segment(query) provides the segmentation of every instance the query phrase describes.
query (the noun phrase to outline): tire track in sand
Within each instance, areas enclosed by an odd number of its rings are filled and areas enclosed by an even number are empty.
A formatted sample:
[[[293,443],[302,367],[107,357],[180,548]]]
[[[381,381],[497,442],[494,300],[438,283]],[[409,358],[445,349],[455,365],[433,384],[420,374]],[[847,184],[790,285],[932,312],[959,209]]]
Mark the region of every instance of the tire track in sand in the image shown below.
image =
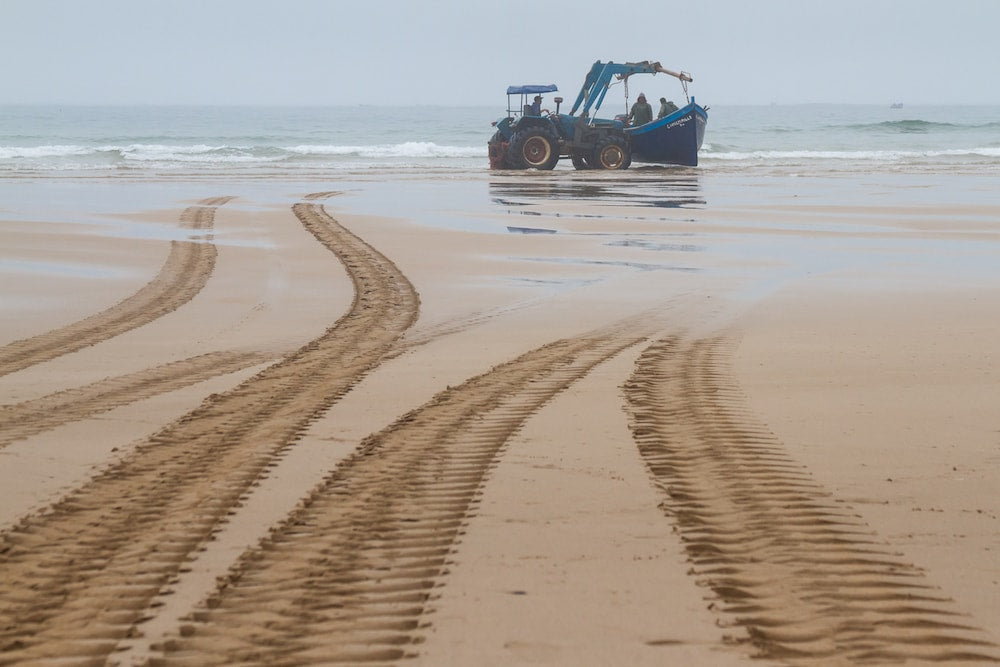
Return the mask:
[[[125,375],[107,378],[82,387],[68,389],[18,404],[0,406],[0,449],[15,441],[27,438],[68,423],[87,418],[122,406],[259,364],[274,361],[289,351],[266,353],[255,351],[219,351],[196,356]],[[386,353],[384,360],[395,358],[444,336],[461,332],[498,316],[528,306],[524,303],[470,314],[418,330],[411,328]],[[340,193],[331,191],[306,195],[303,199],[310,201],[327,198]]]
[[[247,552],[190,620],[179,628],[179,635],[154,648],[165,653],[155,664],[254,664],[362,663],[398,660],[413,654],[422,637],[422,622],[431,593],[447,574],[448,558],[478,500],[486,476],[512,434],[539,408],[598,364],[642,340],[634,323],[618,329],[551,343],[444,392],[363,442],[356,453],[342,464],[257,548]]]
[[[320,205],[297,204],[293,209],[304,225],[345,264],[356,289],[352,308],[320,337],[227,393],[210,396],[202,406],[158,433],[42,515],[28,516],[0,538],[0,662],[60,660],[102,663],[122,639],[133,634],[144,610],[181,570],[185,561],[217,528],[283,450],[292,445],[309,424],[381,360],[385,352],[416,318],[420,302],[411,284],[390,261],[327,216]]]
[[[119,376],[107,378],[84,386],[65,390],[13,405],[0,405],[0,449],[12,443],[72,422],[89,418],[125,405],[189,386],[218,376],[239,371],[252,366],[276,361],[286,352],[237,351],[216,351]],[[441,337],[465,331],[474,326],[488,321],[500,314],[511,312],[522,306],[507,306],[488,311],[475,313],[416,332],[411,328],[386,351],[383,360],[393,359]]]
[[[80,350],[144,325],[175,310],[190,300],[203,288],[214,269],[217,252],[212,242],[190,241],[171,241],[169,254],[158,274],[137,292],[105,310],[60,328],[28,338],[11,342],[0,349],[0,377],[54,358]],[[223,196],[206,199],[184,210],[180,215],[181,228],[202,232],[205,241],[210,241],[216,207],[223,205],[234,197]]]
[[[744,627],[762,656],[794,664],[877,663],[910,661],[997,662],[996,647],[939,591],[926,582],[921,571],[890,551],[863,521],[835,499],[785,453],[782,443],[746,411],[735,383],[727,376],[726,357],[731,343],[722,338],[695,340],[673,337],[655,343],[641,355],[626,390],[634,437],[655,483],[666,495],[662,507],[678,527],[699,583],[712,588],[733,625]]]
[[[209,379],[273,360],[275,355],[259,352],[217,351],[165,364],[133,373],[106,379],[83,386],[58,392],[17,404],[0,406],[0,448],[65,424],[84,419],[128,404],[189,386]]]

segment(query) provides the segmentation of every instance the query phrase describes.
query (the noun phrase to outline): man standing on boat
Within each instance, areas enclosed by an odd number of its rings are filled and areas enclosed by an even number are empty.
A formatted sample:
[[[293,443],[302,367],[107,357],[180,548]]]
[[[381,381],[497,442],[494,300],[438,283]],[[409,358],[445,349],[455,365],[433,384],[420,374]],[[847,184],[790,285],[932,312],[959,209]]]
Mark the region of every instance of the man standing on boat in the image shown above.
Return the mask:
[[[667,101],[665,97],[661,97],[660,100],[661,104],[657,118],[658,119],[662,118],[678,110],[678,106],[672,102],[674,101]]]
[[[640,93],[636,101],[633,105],[629,114],[628,119],[633,126],[638,126],[643,125],[652,121],[652,108],[647,102],[644,93]]]

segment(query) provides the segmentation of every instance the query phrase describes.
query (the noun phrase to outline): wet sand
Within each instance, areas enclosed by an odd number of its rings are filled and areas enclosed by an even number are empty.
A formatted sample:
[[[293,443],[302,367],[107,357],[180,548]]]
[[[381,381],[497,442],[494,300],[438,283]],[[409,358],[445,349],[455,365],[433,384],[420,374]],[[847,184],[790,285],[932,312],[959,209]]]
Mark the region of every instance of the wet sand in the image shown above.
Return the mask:
[[[172,180],[142,184],[149,201],[138,211],[126,182],[95,182],[107,210],[73,210],[72,194],[39,181],[0,184],[20,192],[0,228],[0,403],[0,662],[63,659],[132,664],[416,662],[423,664],[742,664],[750,662],[809,664],[927,660],[976,663],[1000,660],[1000,505],[997,500],[1000,373],[1000,211],[977,180],[891,175],[759,179],[675,170],[631,170],[624,175],[576,173],[477,175],[464,179],[384,175],[318,183]],[[55,192],[60,207],[30,204]]]

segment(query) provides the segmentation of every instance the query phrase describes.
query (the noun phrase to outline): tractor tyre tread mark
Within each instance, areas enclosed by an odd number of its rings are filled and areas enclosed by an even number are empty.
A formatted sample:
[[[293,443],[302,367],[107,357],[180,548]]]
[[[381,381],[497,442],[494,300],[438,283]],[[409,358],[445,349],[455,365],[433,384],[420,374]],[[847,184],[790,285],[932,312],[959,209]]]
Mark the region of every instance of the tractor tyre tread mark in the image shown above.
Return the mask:
[[[232,660],[271,663],[356,663],[401,659],[413,653],[413,644],[421,642],[424,616],[434,588],[446,581],[448,558],[474,509],[489,470],[497,463],[510,436],[553,397],[602,362],[640,341],[634,327],[551,343],[445,391],[366,440],[257,548],[245,553],[200,610],[196,610],[182,637],[171,638],[158,648],[164,651],[163,664],[179,663],[194,654],[202,664],[223,664]]]
[[[175,577],[189,555],[209,538],[284,450],[292,445],[309,424],[383,359],[385,353],[418,316],[419,298],[409,281],[392,263],[326,214],[321,205],[297,204],[293,210],[304,226],[343,262],[356,289],[352,307],[320,337],[227,392],[210,396],[200,407],[166,427],[45,512],[28,516],[0,535],[0,653],[0,662],[43,661],[57,657],[102,662],[134,628],[152,599]]]
[[[977,663],[998,661],[995,647],[942,593],[928,584],[920,570],[899,558],[863,520],[834,498],[788,455],[782,442],[754,418],[730,373],[727,360],[734,343],[724,337],[690,340],[678,335],[655,342],[642,353],[625,388],[633,436],[653,482],[663,492],[662,508],[678,528],[698,582],[714,591],[727,624],[742,627],[761,656],[794,664],[971,660]]]
[[[14,341],[0,348],[0,377],[70,353],[75,352],[149,323],[175,310],[192,299],[206,284],[214,269],[217,252],[212,242],[188,241],[171,241],[169,255],[157,275],[138,291],[107,309],[68,325],[27,338]],[[211,235],[216,207],[228,202],[232,197],[214,197],[183,210],[180,217],[182,228]]]

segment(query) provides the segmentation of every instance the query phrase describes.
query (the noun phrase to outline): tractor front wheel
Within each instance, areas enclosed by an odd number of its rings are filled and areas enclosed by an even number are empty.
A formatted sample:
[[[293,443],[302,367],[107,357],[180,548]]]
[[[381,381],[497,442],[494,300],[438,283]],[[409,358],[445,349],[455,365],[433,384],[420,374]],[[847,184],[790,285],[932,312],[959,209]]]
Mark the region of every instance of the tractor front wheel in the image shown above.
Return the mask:
[[[558,138],[551,130],[541,127],[531,127],[514,134],[512,138],[509,153],[511,161],[523,168],[533,168],[541,170],[550,170],[554,168],[559,158]]]
[[[631,163],[631,157],[625,145],[620,139],[608,138],[599,141],[594,151],[591,163],[595,168],[610,170],[615,170],[626,169]]]

